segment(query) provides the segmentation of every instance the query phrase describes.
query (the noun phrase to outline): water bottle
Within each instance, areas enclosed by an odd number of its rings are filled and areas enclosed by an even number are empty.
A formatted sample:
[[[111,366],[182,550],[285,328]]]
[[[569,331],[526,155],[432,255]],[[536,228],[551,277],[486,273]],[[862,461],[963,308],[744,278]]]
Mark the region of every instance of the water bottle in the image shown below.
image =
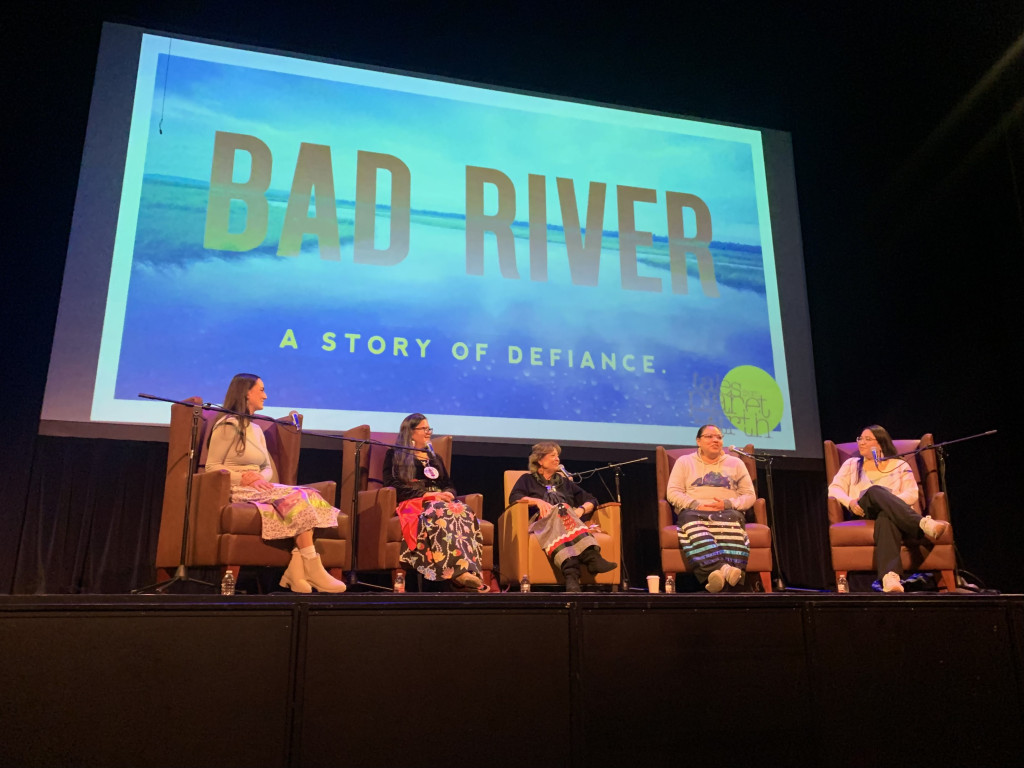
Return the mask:
[[[235,578],[233,572],[228,568],[225,572],[221,582],[220,590],[222,595],[229,596],[235,594]]]
[[[521,578],[520,583],[520,593],[528,593],[531,591],[531,587],[530,582],[528,577],[525,573]]]
[[[405,576],[404,571],[398,571],[394,578],[393,591],[395,593],[405,593]]]
[[[845,594],[849,592],[849,589],[847,577],[844,575],[840,575],[837,580],[837,592],[840,594]]]
[[[675,592],[675,583],[673,575],[668,574],[665,579],[664,589],[665,593],[669,594]]]

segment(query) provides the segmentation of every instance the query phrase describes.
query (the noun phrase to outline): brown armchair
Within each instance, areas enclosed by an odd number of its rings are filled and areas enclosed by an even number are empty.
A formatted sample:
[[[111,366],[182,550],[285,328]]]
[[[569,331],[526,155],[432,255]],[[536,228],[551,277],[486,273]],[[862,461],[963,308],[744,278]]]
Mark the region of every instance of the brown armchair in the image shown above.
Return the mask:
[[[186,566],[222,566],[237,573],[240,566],[260,565],[286,567],[290,558],[289,550],[268,545],[262,540],[260,515],[254,504],[230,502],[230,477],[227,471],[204,473],[208,433],[220,412],[203,410],[196,441],[200,459],[193,479],[189,521],[189,538],[185,554]],[[186,486],[192,426],[192,407],[176,404],[171,409],[167,470],[156,561],[158,576],[163,580],[180,562]],[[346,441],[343,451],[343,484],[337,528],[314,530],[315,545],[325,567],[337,578],[351,566],[351,518],[354,447]],[[273,482],[296,485],[301,436],[288,419],[274,422],[253,420],[264,431],[273,467]],[[316,490],[330,503],[337,504],[337,484],[333,480],[306,485]],[[369,439],[369,427],[364,425],[345,432],[346,436]]]
[[[399,560],[403,540],[399,518],[396,513],[397,499],[395,489],[383,485],[383,464],[387,448],[372,444],[369,448],[369,468],[367,490],[360,492],[358,503],[358,543],[357,562],[359,571],[391,571],[393,575],[404,568]],[[479,519],[482,539],[481,566],[483,583],[491,585],[494,559],[494,524],[483,519],[483,498],[480,493],[457,496]],[[435,452],[455,479],[451,466],[452,436],[434,437],[431,443]],[[386,438],[383,442],[395,442]],[[389,439],[395,436],[385,435]]]
[[[673,507],[666,497],[668,481],[674,463],[681,456],[694,452],[696,448],[684,448],[667,450],[659,445],[656,450],[656,473],[657,481],[659,542],[662,568],[666,576],[689,571],[679,546]],[[772,592],[772,531],[767,525],[765,500],[757,497],[752,509],[747,514],[746,531],[751,545],[746,574],[757,574],[764,592]],[[744,456],[738,456],[744,463],[756,488],[757,480],[756,462]],[[749,444],[743,450],[752,454],[754,447]]]
[[[837,580],[851,571],[875,571],[874,521],[856,518],[848,519],[841,504],[831,497],[828,501],[829,533],[832,565]],[[921,536],[920,540],[905,541],[901,549],[901,561],[905,571],[938,571],[940,575],[940,590],[955,592],[955,551],[952,526],[934,543]],[[949,512],[945,495],[939,488],[937,459],[933,450],[927,450],[905,458],[912,470],[919,487],[919,500],[913,507],[918,512],[938,520],[949,521]],[[844,461],[859,455],[856,442],[837,444],[831,441],[824,441],[826,473],[829,482],[833,479]],[[932,435],[927,433],[919,440],[893,440],[897,455],[935,444]]]
[[[529,534],[529,508],[527,502],[521,501],[509,506],[509,496],[517,480],[527,472],[521,470],[507,470],[504,474],[504,488],[505,510],[498,520],[498,525],[501,559],[500,579],[503,585],[518,584],[525,574],[532,585],[552,585],[564,583],[564,577],[560,570],[556,571],[535,537]],[[602,530],[594,534],[604,558],[617,564],[613,570],[594,575],[582,567],[580,580],[582,584],[609,584],[616,591],[621,580],[621,540],[620,503],[610,502],[598,506],[592,514],[589,522],[597,523]]]

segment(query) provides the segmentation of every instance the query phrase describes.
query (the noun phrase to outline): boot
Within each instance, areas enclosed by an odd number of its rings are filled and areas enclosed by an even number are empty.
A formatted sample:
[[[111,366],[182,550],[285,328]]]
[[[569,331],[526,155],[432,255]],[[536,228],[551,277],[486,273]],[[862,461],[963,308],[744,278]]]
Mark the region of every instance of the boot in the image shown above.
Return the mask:
[[[291,560],[279,583],[281,587],[283,587],[297,593],[312,593],[312,586],[306,579],[301,556],[297,550],[291,553]]]
[[[596,574],[608,572],[616,568],[617,564],[606,560],[600,555],[600,546],[594,545],[584,550],[579,559],[591,574]]]
[[[581,587],[579,578],[580,574],[580,559],[571,557],[562,562],[561,567],[565,581],[565,591],[577,593],[581,592]]]
[[[302,563],[306,580],[311,586],[316,588],[319,592],[336,593],[341,593],[346,591],[346,585],[333,577],[324,569],[319,554],[315,558],[307,559],[302,557]]]

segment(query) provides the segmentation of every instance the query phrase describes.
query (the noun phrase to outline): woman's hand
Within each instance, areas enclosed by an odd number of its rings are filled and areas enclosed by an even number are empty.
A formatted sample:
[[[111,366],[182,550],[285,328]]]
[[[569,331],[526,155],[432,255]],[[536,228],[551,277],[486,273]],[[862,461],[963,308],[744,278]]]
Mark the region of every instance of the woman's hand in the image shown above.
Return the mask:
[[[709,500],[702,503],[696,508],[701,511],[723,511],[725,507],[723,500]]]
[[[263,477],[261,473],[251,470],[243,473],[241,479],[241,484],[260,490],[268,490],[274,486]]]
[[[454,496],[451,492],[443,491],[436,494],[435,498],[441,501],[449,502],[454,500]]]
[[[555,508],[555,505],[553,505],[548,502],[541,499],[536,499],[536,505],[538,508],[540,518],[547,518]]]
[[[865,513],[863,509],[858,502],[852,502],[850,506],[850,511],[855,515],[859,517],[864,517]]]

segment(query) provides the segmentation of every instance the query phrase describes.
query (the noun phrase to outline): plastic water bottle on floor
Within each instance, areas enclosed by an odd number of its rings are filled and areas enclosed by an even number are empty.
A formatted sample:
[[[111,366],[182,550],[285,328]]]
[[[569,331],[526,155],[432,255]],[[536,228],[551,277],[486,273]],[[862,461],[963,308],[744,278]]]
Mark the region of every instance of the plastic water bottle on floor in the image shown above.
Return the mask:
[[[528,576],[524,574],[521,579],[520,584],[520,593],[528,593],[531,591],[531,587],[530,582]]]
[[[675,592],[675,581],[673,575],[667,575],[665,579],[665,593],[670,594]]]
[[[405,593],[405,576],[404,572],[399,571],[395,576],[393,588],[393,593]]]
[[[837,580],[837,593],[842,594],[847,594],[849,591],[848,581],[846,575],[840,575]]]
[[[235,578],[233,572],[230,570],[226,570],[222,579],[220,589],[222,595],[229,596],[235,594]]]

